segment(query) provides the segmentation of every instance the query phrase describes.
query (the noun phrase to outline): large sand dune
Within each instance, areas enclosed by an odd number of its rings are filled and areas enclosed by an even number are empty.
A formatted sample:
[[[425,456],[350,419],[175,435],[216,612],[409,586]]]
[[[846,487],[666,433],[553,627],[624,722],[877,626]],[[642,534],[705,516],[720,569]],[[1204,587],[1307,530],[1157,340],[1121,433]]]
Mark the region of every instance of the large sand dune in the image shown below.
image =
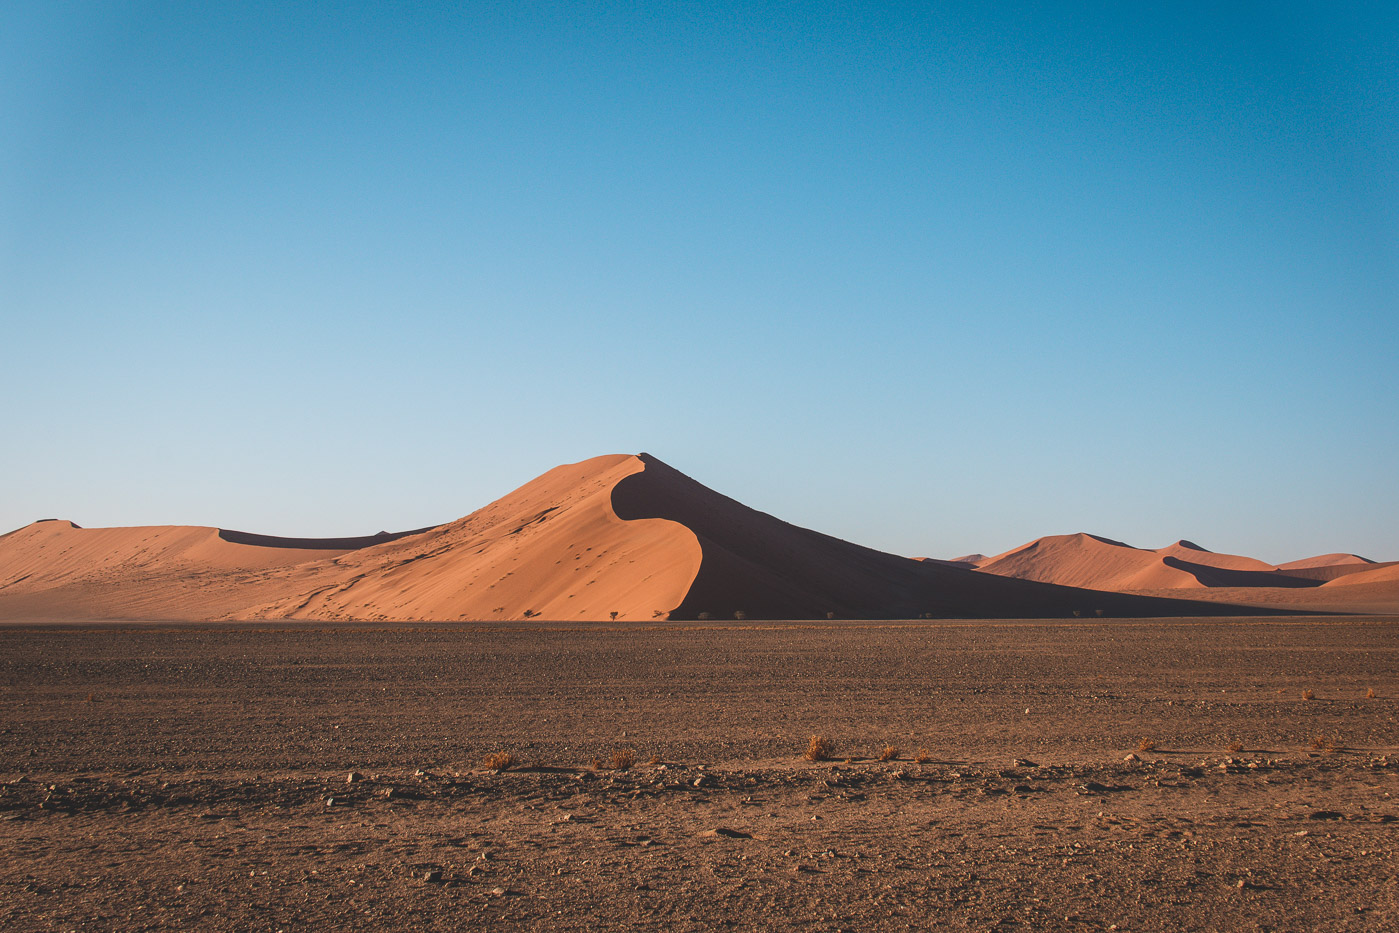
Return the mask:
[[[0,538],[0,618],[45,619],[135,618],[157,619],[502,620],[536,617],[571,620],[732,617],[742,612],[751,618],[986,617],[1140,616],[1220,613],[1221,605],[1083,590],[891,555],[790,525],[714,492],[646,454],[605,456],[556,468],[501,499],[457,521],[412,533],[317,541],[275,539],[208,528],[80,529],[67,522],[40,522]]]

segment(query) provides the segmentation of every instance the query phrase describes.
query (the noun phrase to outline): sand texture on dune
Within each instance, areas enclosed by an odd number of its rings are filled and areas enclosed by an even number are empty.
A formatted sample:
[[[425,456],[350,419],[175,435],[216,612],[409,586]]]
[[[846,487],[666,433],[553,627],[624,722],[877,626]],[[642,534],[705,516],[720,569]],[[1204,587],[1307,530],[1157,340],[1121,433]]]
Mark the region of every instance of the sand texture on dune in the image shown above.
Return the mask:
[[[1230,612],[1226,606],[1064,587],[887,554],[794,526],[720,495],[646,454],[606,456],[561,466],[460,520],[413,533],[333,540],[344,548],[312,548],[305,542],[199,528],[82,530],[63,522],[42,522],[0,538],[0,619],[136,619],[511,620],[535,617],[563,620],[736,618],[823,618],[1151,616]]]
[[[646,465],[636,456],[616,455],[560,466],[471,515],[410,538],[299,568],[282,596],[250,608],[240,617],[331,619],[515,619],[536,616],[552,619],[608,619],[614,611],[620,619],[648,619],[668,614],[681,602],[700,566],[701,551],[694,535],[678,523],[656,519],[623,521],[611,507],[619,486],[640,475]]]

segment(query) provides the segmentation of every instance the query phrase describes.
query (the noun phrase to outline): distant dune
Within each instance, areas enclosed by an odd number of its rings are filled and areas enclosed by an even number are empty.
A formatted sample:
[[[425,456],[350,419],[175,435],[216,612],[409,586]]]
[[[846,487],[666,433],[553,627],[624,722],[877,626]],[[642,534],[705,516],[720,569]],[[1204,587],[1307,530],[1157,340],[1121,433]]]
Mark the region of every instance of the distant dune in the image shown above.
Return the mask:
[[[204,528],[80,529],[67,522],[41,522],[0,537],[0,619],[186,619],[461,620],[542,618],[563,620],[732,618],[741,613],[750,618],[1024,617],[1189,615],[1244,612],[1221,604],[1088,590],[891,555],[790,525],[710,490],[653,457],[612,455],[558,467],[465,518],[416,532],[337,539],[284,539]],[[1137,549],[1089,536],[1074,536],[1077,550],[1130,558]],[[1156,554],[1161,573],[1193,573],[1164,563],[1174,558]]]
[[[1345,553],[1331,553],[1289,562],[1277,565],[1276,569],[1283,571],[1289,571],[1329,567],[1357,565],[1361,567],[1374,564],[1375,562],[1355,554]]]
[[[1107,538],[1082,533],[1041,538],[981,563],[978,569],[984,572],[1051,583],[1122,592],[1157,591],[1175,589],[1260,587],[1313,588],[1345,570],[1302,570],[1290,574],[1255,558],[1212,552],[1184,539],[1161,549],[1141,549]]]

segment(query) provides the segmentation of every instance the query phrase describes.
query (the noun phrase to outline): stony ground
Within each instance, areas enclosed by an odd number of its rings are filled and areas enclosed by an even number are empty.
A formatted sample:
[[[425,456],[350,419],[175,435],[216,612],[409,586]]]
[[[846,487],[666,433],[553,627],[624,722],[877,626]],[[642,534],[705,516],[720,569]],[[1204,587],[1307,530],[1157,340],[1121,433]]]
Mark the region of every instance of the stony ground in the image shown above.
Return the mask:
[[[0,930],[776,929],[1399,930],[1399,624],[1389,620],[1068,622],[970,622],[465,626],[13,626],[0,628]],[[813,732],[832,739],[835,761],[809,763],[800,756]],[[481,767],[497,751],[517,760],[500,774]],[[617,751],[636,753],[628,770],[612,768]]]

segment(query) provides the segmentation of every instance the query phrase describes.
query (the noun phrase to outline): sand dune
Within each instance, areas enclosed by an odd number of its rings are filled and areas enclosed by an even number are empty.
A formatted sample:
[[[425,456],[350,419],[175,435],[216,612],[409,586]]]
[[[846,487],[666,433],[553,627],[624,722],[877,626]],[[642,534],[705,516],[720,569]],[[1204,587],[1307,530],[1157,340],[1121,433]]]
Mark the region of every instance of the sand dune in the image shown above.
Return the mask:
[[[1083,533],[1041,538],[979,564],[979,571],[1051,583],[1122,592],[1160,591],[1178,589],[1258,587],[1306,588],[1318,586],[1334,572],[1287,574],[1264,562],[1248,557],[1212,552],[1184,539],[1161,549],[1141,549],[1107,538]]]
[[[740,612],[751,618],[867,618],[919,616],[1038,617],[1220,613],[1221,606],[1089,591],[890,555],[788,524],[712,491],[646,454],[605,456],[559,467],[463,519],[417,532],[346,539],[278,539],[208,528],[79,529],[67,522],[40,522],[0,538],[0,618],[451,620],[544,618],[565,620],[733,617]],[[1136,552],[1115,542],[1079,536],[1082,547]]]
[[[1362,567],[1375,564],[1375,562],[1355,554],[1345,553],[1331,553],[1293,561],[1277,565],[1276,569],[1283,571],[1289,571],[1339,566],[1358,565]]]
[[[1336,578],[1324,584],[1328,589],[1349,586],[1361,586],[1373,584],[1389,584],[1399,582],[1399,563],[1394,562],[1376,565],[1372,565],[1369,569]]]

